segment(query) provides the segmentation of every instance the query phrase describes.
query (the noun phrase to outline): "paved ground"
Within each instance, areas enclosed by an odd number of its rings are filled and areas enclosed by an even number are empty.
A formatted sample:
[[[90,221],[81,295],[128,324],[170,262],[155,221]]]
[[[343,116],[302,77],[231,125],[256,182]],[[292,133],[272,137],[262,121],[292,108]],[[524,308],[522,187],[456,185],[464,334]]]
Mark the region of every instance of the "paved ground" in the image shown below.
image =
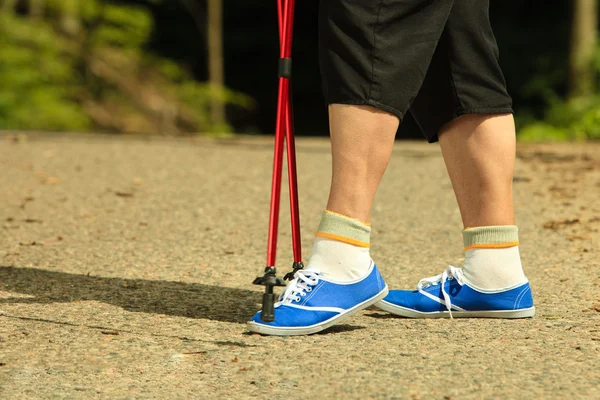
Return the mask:
[[[515,184],[524,265],[532,283],[538,314],[529,320],[407,320],[370,309],[329,331],[306,337],[263,337],[245,332],[245,322],[258,308],[260,289],[249,283],[264,268],[272,151],[270,138],[227,140],[93,137],[5,136],[0,137],[0,399],[289,398],[523,399],[536,398],[600,398],[600,200],[600,144],[530,146],[520,147]],[[440,273],[447,264],[461,265],[460,219],[437,145],[398,142],[373,213],[372,253],[391,287],[413,288],[420,278]],[[329,176],[328,142],[321,140],[298,140],[298,150],[304,253],[306,257],[325,200]],[[291,265],[289,219],[284,194],[279,263],[282,272]]]

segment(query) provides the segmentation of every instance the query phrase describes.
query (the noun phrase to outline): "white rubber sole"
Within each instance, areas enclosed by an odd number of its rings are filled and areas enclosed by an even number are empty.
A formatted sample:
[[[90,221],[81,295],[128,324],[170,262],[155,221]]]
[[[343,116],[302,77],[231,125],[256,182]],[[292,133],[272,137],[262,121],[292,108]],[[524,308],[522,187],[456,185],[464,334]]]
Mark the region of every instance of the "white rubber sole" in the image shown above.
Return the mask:
[[[388,292],[387,284],[384,289],[375,296],[360,303],[352,308],[345,311],[327,320],[320,323],[304,327],[277,327],[259,324],[253,321],[248,322],[247,327],[250,332],[266,335],[288,336],[299,335],[306,335],[316,333],[324,330],[335,324],[339,323],[362,310],[380,301],[387,296]]]
[[[512,310],[469,311],[452,311],[452,317],[457,318],[501,318],[505,319],[526,318],[533,317],[535,314],[535,307],[531,307],[531,308]],[[378,308],[396,315],[409,318],[450,318],[450,314],[448,311],[434,312],[422,312],[396,305],[382,300],[374,306]]]

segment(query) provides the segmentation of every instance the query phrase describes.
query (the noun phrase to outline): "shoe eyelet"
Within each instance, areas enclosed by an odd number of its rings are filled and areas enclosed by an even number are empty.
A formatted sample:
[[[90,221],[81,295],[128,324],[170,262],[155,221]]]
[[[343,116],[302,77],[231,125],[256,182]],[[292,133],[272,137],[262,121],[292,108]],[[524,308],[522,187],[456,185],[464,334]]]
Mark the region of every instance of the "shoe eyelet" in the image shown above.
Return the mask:
[[[312,290],[312,288],[310,287],[306,289],[307,292],[311,292]]]
[[[301,295],[302,297],[306,296],[306,293],[302,292]]]
[[[298,295],[296,298],[295,296],[295,301],[298,302],[302,301],[301,300],[301,299]]]

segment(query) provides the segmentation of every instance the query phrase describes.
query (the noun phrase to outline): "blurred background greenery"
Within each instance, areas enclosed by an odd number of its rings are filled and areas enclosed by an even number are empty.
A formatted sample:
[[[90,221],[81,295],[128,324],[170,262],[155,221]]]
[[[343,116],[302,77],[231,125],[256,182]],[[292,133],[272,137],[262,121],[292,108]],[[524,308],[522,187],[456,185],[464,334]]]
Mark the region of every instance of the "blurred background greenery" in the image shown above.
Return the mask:
[[[168,135],[242,133],[269,133],[274,130],[278,47],[277,1],[215,0],[0,0],[0,130],[26,130],[164,134]],[[500,48],[501,61],[514,102],[520,140],[579,140],[600,139],[600,94],[596,91],[600,68],[600,48],[596,39],[598,28],[598,0],[555,0],[551,6],[544,0],[491,0],[491,16]],[[318,39],[316,15],[319,0],[297,0],[294,39],[294,92],[296,129],[299,135],[327,135],[326,109],[321,92],[316,43]],[[412,120],[401,125],[401,137],[421,137]]]

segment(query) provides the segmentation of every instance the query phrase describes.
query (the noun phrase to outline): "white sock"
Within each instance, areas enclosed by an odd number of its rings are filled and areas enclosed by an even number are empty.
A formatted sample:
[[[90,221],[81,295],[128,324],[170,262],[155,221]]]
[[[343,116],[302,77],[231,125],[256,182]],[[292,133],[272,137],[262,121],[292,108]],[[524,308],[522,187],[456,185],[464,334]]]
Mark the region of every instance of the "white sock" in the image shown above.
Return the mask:
[[[466,281],[477,288],[489,290],[511,288],[528,282],[523,270],[518,245],[518,228],[514,226],[489,226],[487,227],[468,228],[463,231],[464,242],[466,253],[463,271]]]
[[[317,237],[314,242],[308,264],[307,269],[313,268],[323,272],[326,278],[336,281],[351,281],[365,276],[369,268],[371,261],[369,249],[325,238]]]
[[[364,277],[367,273],[371,264],[371,260],[369,248],[370,242],[370,228],[367,224],[352,218],[326,210],[323,214],[306,269],[316,269],[322,272],[327,279],[340,282],[348,282]]]

